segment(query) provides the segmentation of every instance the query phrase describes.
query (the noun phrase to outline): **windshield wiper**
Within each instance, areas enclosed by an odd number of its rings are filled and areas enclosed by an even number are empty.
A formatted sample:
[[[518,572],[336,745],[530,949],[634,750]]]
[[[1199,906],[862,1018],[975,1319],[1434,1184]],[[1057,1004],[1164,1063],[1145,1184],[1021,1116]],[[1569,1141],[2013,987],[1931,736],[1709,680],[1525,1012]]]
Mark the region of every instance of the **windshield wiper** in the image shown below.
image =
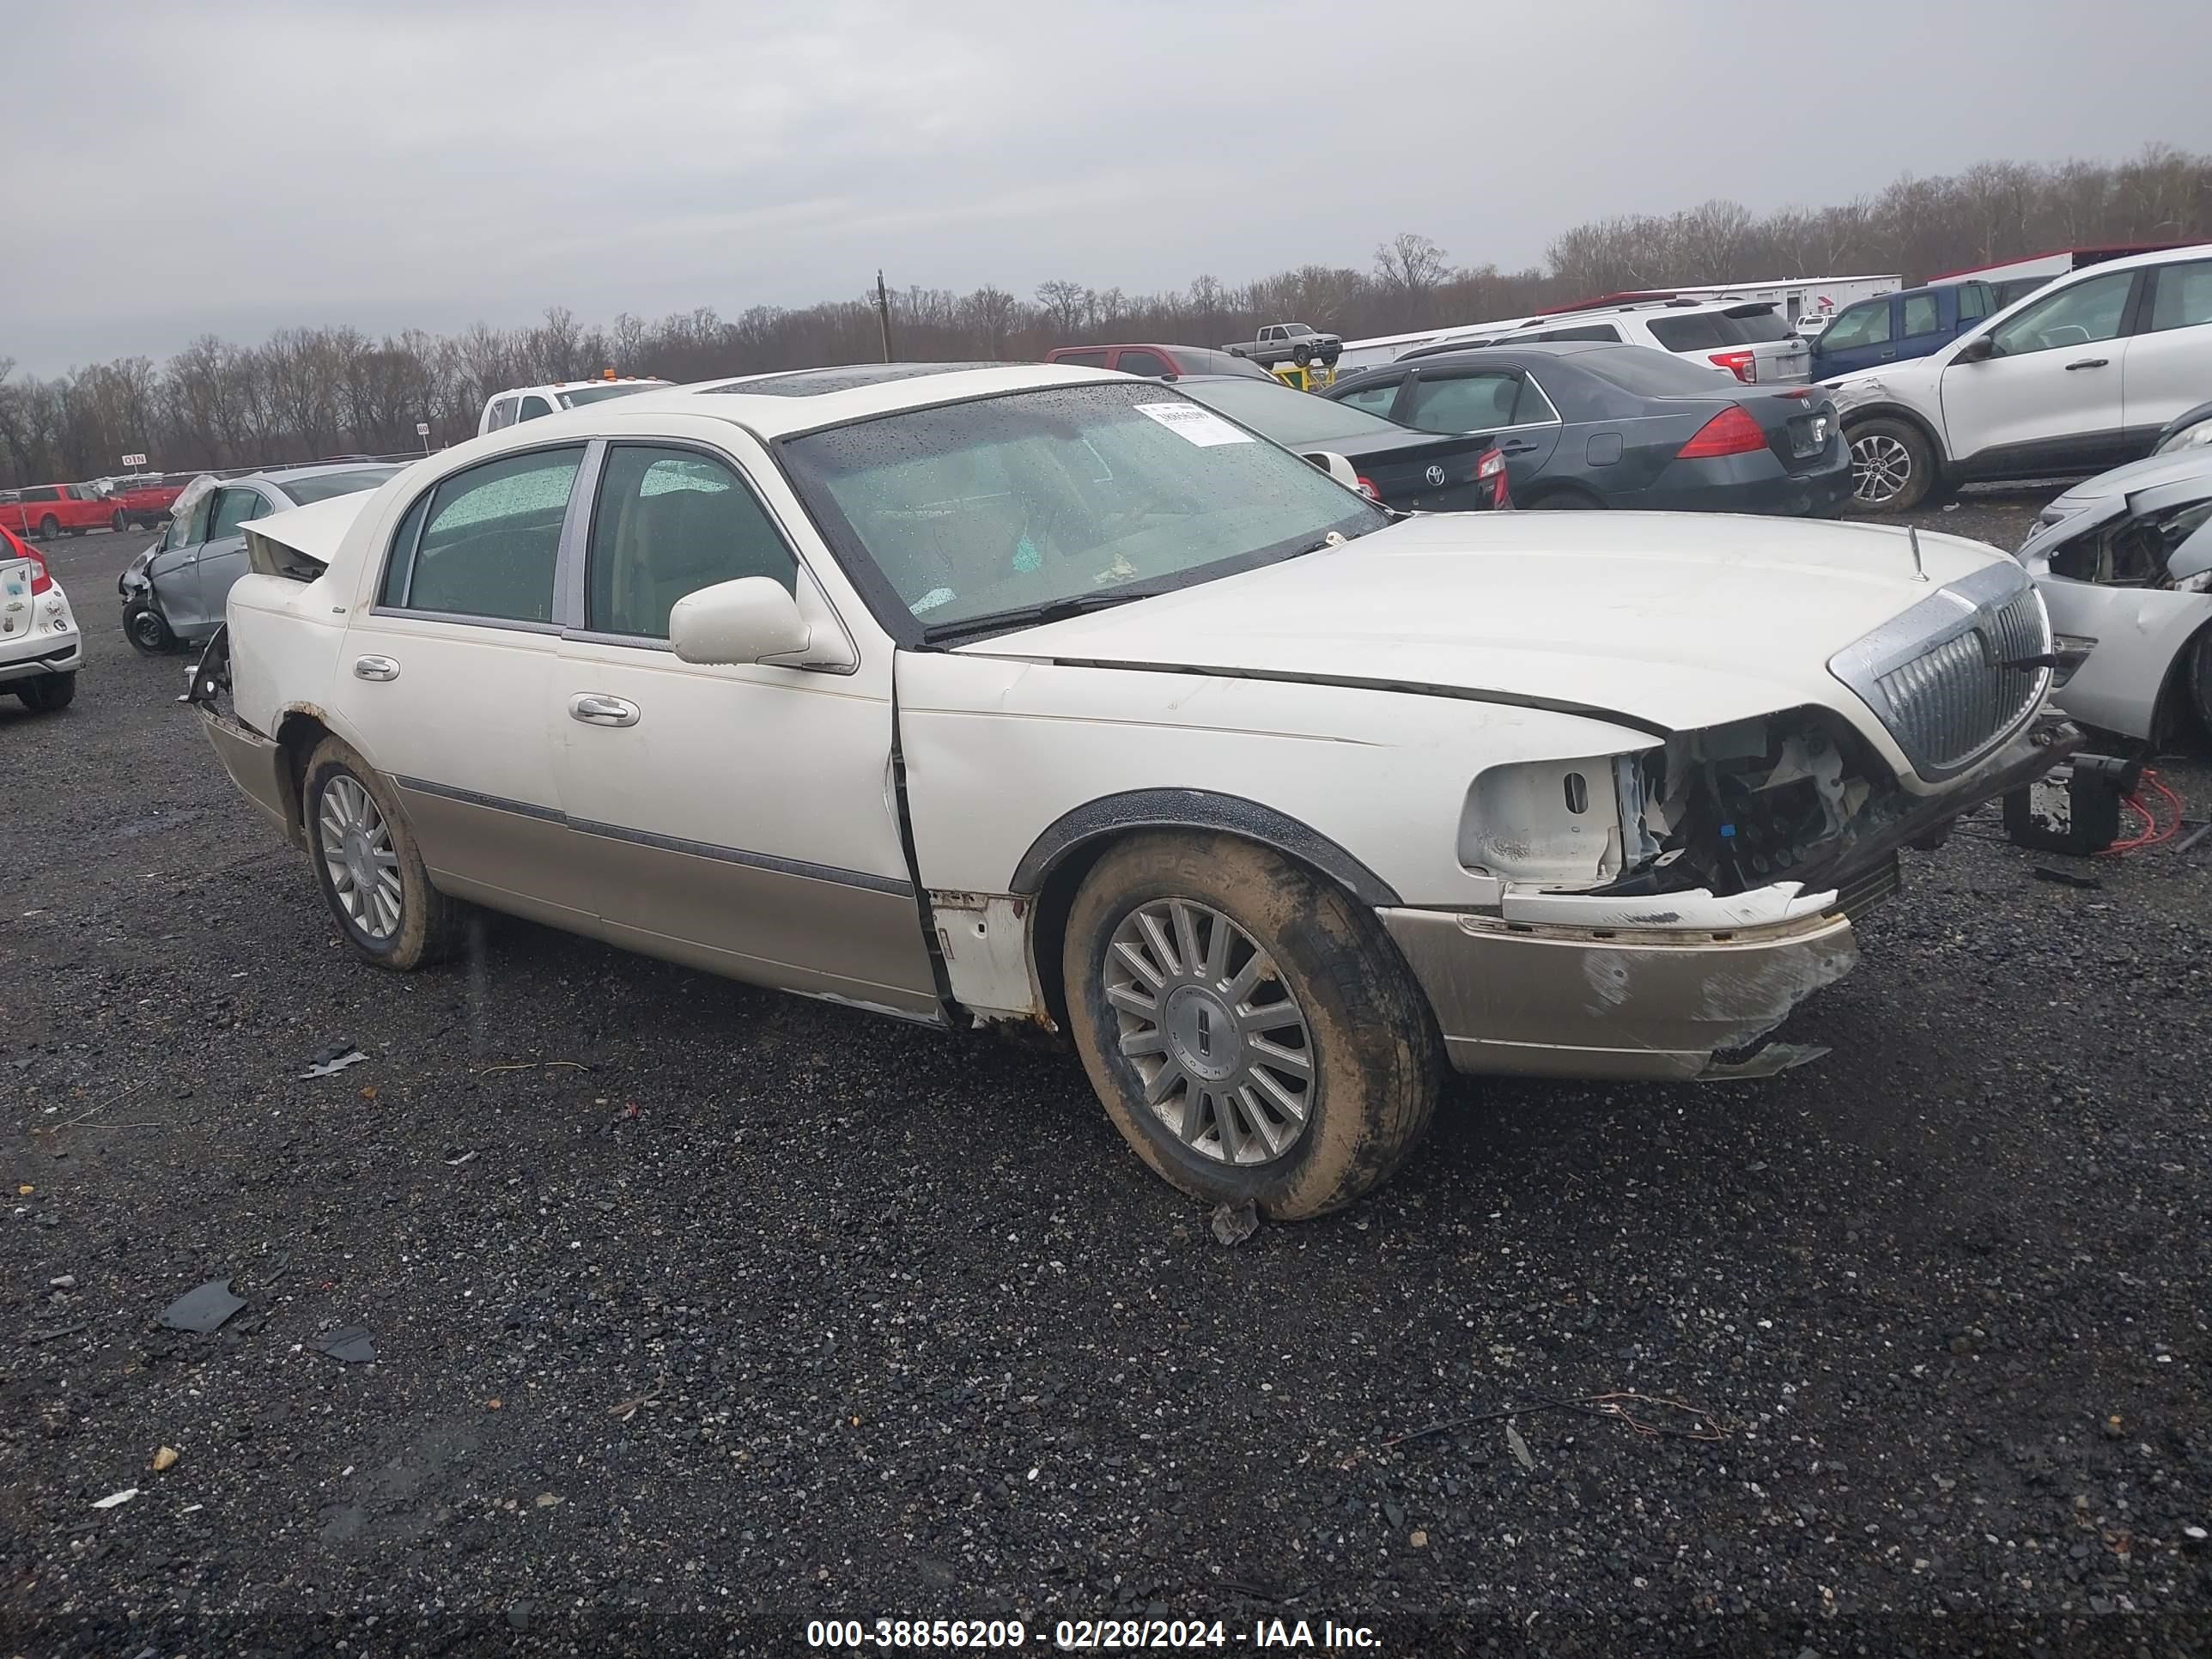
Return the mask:
[[[1067,596],[1028,606],[1016,607],[925,627],[921,636],[925,643],[935,643],[1002,629],[1041,624],[1065,619],[1152,595],[1156,590],[1149,587],[1122,586],[1082,594]]]

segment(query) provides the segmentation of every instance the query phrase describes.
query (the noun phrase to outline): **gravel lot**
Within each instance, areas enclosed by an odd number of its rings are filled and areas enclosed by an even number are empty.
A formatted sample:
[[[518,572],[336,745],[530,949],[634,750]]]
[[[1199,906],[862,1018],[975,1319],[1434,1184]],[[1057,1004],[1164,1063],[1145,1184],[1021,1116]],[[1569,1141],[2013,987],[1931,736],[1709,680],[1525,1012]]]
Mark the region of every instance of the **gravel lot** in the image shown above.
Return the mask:
[[[1353,1214],[1217,1246],[1202,1212],[1149,1176],[1110,1129],[1074,1064],[732,986],[512,921],[490,921],[470,961],[406,981],[370,972],[339,946],[304,863],[251,817],[179,706],[182,664],[135,658],[120,638],[112,580],[144,535],[64,541],[54,556],[92,645],[76,706],[51,717],[0,704],[8,831],[0,872],[0,1097],[12,1176],[0,1312],[0,1651],[22,1653],[802,1651],[809,1617],[1020,1616],[1033,1631],[1104,1614],[1220,1619],[1231,1651],[1267,1619],[1371,1626],[1387,1653],[2203,1653],[2211,1611],[2212,1455],[2205,1287],[2211,1281],[2212,847],[2098,864],[2096,890],[2047,884],[1985,817],[1907,869],[1907,891],[1869,925],[1860,971],[1807,1006],[1790,1034],[1834,1053],[1771,1082],[1698,1087],[1487,1084],[1455,1091],[1423,1157]],[[2047,491],[1980,495],[1920,522],[2014,545]],[[164,1304],[207,1279],[228,1279],[249,1305],[216,1336],[159,1328]],[[1501,1407],[1620,1390],[1697,1407],[1631,1403],[1653,1435],[1605,1416]],[[327,1043],[357,1044],[368,1062],[313,1081],[299,1074]],[[365,1326],[375,1362],[341,1364],[318,1339]],[[2202,814],[2212,769],[2183,762],[2165,772]]]

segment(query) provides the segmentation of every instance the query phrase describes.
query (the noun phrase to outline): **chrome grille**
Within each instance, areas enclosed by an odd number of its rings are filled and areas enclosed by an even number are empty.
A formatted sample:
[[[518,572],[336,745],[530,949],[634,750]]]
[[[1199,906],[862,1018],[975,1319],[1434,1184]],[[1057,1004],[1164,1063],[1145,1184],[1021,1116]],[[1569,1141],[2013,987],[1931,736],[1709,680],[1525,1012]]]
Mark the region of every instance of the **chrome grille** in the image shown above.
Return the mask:
[[[2034,708],[2050,681],[2049,669],[2039,662],[2052,649],[2042,603],[2017,566],[1992,566],[1942,591],[1838,656],[1831,667],[1869,702],[1921,775],[1934,779],[1960,770],[1995,745]]]

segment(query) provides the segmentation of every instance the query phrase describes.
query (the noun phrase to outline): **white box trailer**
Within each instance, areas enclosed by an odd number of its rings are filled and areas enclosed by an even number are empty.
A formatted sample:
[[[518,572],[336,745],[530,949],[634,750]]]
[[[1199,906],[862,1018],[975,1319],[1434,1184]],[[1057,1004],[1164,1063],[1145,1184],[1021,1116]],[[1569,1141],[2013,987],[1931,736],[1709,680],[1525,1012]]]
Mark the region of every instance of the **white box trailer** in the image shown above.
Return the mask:
[[[1941,273],[1927,279],[1929,286],[1978,280],[1991,287],[1996,307],[2004,307],[2059,276],[2106,261],[2191,244],[2171,242],[2143,244],[2100,245],[2051,251],[2016,259]]]

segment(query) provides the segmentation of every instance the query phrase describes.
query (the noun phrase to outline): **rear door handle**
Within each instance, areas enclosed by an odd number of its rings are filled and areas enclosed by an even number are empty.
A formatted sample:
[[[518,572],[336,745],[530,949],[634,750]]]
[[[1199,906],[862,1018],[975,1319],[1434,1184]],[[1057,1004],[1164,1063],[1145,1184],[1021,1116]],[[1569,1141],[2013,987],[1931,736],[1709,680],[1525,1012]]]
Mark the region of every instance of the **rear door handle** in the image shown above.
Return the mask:
[[[568,708],[572,718],[583,723],[617,727],[633,726],[640,721],[641,712],[636,705],[624,699],[599,694],[579,693],[569,698]]]
[[[353,670],[356,678],[368,681],[387,682],[398,678],[401,665],[394,659],[382,655],[367,655],[356,659]]]
[[[1530,441],[1513,440],[1497,446],[1501,453],[1509,456],[1521,455],[1534,452],[1540,446]]]
[[[2065,366],[2068,372],[2081,369],[2100,368],[2108,366],[2109,359],[2100,357],[2077,361]]]

